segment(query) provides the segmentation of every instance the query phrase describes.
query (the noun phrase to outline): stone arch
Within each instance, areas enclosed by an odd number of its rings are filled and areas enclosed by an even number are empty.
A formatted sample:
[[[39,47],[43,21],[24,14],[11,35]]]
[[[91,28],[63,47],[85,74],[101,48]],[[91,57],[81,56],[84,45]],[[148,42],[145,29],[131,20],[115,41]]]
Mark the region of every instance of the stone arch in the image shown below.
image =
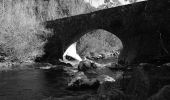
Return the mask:
[[[94,54],[93,57],[100,58],[102,57],[107,58],[114,58],[118,57],[120,53],[123,48],[123,44],[119,37],[118,37],[112,33],[106,30],[102,29],[96,29],[86,32],[82,32],[84,33],[80,34],[73,39],[73,44],[69,45],[67,49],[66,50],[63,55],[63,59],[66,60],[66,57],[65,57],[67,54],[78,61],[77,63],[80,63],[78,62],[82,60],[78,59],[81,57],[83,60],[83,57],[92,57],[92,53]],[[72,64],[74,63],[67,61],[66,61]],[[80,56],[79,58],[77,55],[77,53]],[[71,50],[71,49],[75,49],[76,50]],[[71,55],[72,54],[74,55]],[[117,60],[118,62],[118,59]]]
[[[115,51],[119,51],[123,49],[123,45],[121,40],[117,36],[110,32],[106,30],[102,29],[96,29],[91,31],[90,31],[86,33],[82,36],[80,38],[77,42],[77,48],[79,52],[79,54],[82,53],[83,48],[84,49],[91,49],[93,52],[93,50],[97,52],[103,51],[103,50],[112,52],[113,53]],[[86,46],[90,46],[89,48]],[[84,55],[83,53],[82,56]]]

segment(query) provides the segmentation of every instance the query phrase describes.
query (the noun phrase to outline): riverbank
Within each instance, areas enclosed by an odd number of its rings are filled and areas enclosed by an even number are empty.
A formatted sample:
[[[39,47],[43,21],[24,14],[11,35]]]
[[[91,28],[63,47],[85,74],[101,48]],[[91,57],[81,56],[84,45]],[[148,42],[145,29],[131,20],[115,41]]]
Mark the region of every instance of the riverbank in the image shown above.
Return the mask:
[[[30,62],[25,62],[21,63],[17,62],[12,62],[7,61],[3,62],[0,62],[0,72],[4,71],[19,70],[34,69],[46,69],[55,68],[56,66],[57,65],[53,65],[48,63],[42,63],[32,62],[34,61]]]

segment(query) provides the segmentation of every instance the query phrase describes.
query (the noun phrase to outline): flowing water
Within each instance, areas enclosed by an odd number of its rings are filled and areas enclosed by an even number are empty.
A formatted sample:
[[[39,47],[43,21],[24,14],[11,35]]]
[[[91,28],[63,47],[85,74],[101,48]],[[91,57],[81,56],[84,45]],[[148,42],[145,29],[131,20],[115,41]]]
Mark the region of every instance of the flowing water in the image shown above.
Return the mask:
[[[88,94],[92,94],[96,91],[92,90],[73,91],[66,89],[68,81],[68,76],[64,71],[60,70],[54,70],[30,69],[26,69],[28,70],[10,71],[4,72],[0,72],[0,100],[41,100],[45,98],[52,97],[59,98],[63,98],[69,96],[78,96]]]
[[[65,66],[58,65],[57,68],[47,69],[39,69],[39,67],[43,67],[45,66],[43,65],[31,65],[35,67],[22,70],[17,70],[2,72],[0,72],[0,100],[61,100],[61,98],[68,98],[74,96],[82,96],[92,94],[96,94],[96,90],[95,89],[91,89],[72,91],[67,89],[67,85],[70,80],[69,79],[69,75],[64,71],[61,69]],[[161,66],[163,67],[155,67],[147,69],[150,81],[151,91],[150,89],[149,95],[155,94],[162,87],[169,84],[170,82],[170,77],[169,71],[170,71],[169,67]],[[38,66],[38,70],[34,68]],[[50,98],[55,98],[53,99],[48,99]],[[68,99],[71,100],[73,99]]]

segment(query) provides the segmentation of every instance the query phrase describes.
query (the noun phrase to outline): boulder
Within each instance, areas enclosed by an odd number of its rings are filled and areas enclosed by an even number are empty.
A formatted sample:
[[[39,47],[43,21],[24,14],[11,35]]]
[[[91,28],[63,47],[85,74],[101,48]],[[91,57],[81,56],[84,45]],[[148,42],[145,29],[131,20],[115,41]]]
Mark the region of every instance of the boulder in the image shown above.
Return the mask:
[[[170,63],[167,63],[163,64],[163,66],[165,66],[170,67]]]
[[[68,86],[70,89],[74,89],[91,88],[96,87],[101,84],[105,82],[114,82],[119,79],[122,79],[123,75],[123,71],[117,71],[119,70],[114,71],[110,69],[107,65],[97,63],[94,61],[87,59],[84,60],[79,63],[77,72],[74,73],[76,74],[72,74],[73,78],[72,77],[71,82],[69,82]]]
[[[72,78],[70,83],[68,83],[68,89],[75,90],[82,89],[97,88],[98,88],[99,84],[99,81],[95,79],[88,79],[86,75],[82,72],[78,72],[75,76],[75,77]]]
[[[164,86],[161,90],[160,88],[159,92],[149,98],[148,100],[170,100],[170,85],[166,85],[168,86]]]
[[[154,68],[156,68],[156,65],[149,63],[141,63],[140,62],[139,67],[142,67],[145,71],[149,71]]]
[[[119,84],[119,81],[118,83],[116,82],[109,82],[107,81],[105,82],[101,85],[100,86],[97,92],[97,98],[99,98],[95,100],[128,100],[124,98],[126,98],[126,96],[123,91],[120,90],[118,86],[117,88],[117,84]]]
[[[78,66],[78,70],[81,71],[86,71],[97,67],[91,62],[87,60],[83,60],[85,61],[81,61]]]
[[[133,100],[147,100],[150,86],[150,81],[147,74],[146,73],[143,69],[139,67],[135,67],[133,70],[131,79],[126,87],[125,92],[126,94],[132,96]]]

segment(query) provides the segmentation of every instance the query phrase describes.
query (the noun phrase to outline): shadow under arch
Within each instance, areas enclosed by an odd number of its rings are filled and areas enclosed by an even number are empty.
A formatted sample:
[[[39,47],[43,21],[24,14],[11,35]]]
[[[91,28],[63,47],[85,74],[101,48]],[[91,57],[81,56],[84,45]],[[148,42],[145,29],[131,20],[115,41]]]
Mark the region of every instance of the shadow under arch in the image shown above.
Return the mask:
[[[64,48],[63,51],[65,51],[71,44],[76,42],[85,35],[89,33],[95,33],[97,31],[102,31],[106,33],[107,34],[111,34],[115,37],[121,42],[122,47],[122,49],[125,43],[126,45],[126,39],[123,39],[127,36],[122,35],[122,32],[116,32],[112,30],[110,30],[106,28],[102,28],[98,27],[98,28],[89,29],[82,31],[79,33],[75,33],[74,35],[70,36],[68,37],[70,38],[65,37],[66,42],[65,40],[63,43],[64,46],[62,47]],[[65,38],[63,37],[62,37],[63,39]]]

